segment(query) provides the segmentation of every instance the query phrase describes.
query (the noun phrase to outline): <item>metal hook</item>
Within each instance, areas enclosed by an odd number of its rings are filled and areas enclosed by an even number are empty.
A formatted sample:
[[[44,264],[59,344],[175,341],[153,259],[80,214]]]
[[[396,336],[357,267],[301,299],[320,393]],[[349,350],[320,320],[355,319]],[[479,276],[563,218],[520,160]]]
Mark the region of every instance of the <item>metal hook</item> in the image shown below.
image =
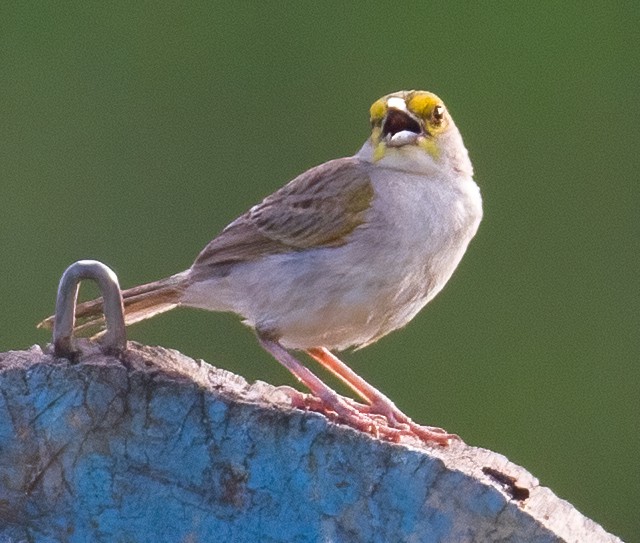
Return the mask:
[[[54,351],[56,356],[67,357],[73,356],[74,352],[72,339],[77,299],[80,283],[83,279],[91,279],[98,283],[103,297],[103,310],[106,322],[106,332],[101,342],[106,350],[119,352],[126,349],[126,338],[123,299],[116,274],[111,269],[101,262],[92,260],[81,260],[68,267],[62,275],[58,288],[53,336]]]

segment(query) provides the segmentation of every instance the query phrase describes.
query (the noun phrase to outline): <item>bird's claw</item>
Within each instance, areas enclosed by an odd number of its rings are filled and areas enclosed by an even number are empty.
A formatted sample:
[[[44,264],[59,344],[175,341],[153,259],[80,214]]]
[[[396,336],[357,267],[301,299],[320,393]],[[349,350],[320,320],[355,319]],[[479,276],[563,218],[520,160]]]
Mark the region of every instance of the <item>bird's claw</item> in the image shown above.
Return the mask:
[[[305,410],[322,413],[333,421],[343,423],[379,438],[398,443],[404,437],[413,437],[427,444],[436,444],[446,446],[450,440],[461,440],[457,435],[448,433],[443,428],[423,426],[417,424],[398,410],[381,409],[376,405],[366,405],[345,397],[337,396],[336,401],[328,404],[314,395],[302,393],[290,387],[280,387],[290,399],[292,407]]]

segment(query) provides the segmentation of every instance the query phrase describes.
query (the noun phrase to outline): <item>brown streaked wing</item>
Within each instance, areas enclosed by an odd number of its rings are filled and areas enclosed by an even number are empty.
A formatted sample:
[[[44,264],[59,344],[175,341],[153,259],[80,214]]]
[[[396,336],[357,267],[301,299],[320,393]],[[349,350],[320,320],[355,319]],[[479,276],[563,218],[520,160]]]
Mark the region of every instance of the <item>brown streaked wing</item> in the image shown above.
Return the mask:
[[[288,252],[313,247],[339,246],[345,242],[345,237],[364,221],[364,217],[373,197],[373,190],[368,174],[369,164],[355,158],[345,158],[332,161],[311,169],[296,178],[229,225],[220,235],[210,242],[200,254],[192,267],[194,274],[212,272],[211,268],[220,266],[224,268],[233,263],[248,261],[267,255]]]

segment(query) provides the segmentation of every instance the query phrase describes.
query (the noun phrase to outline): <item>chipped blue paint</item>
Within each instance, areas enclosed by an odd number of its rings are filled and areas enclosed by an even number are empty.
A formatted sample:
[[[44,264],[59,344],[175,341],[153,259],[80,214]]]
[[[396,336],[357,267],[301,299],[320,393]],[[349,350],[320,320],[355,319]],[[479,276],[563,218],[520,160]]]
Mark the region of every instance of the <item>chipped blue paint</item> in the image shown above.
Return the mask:
[[[321,415],[265,408],[248,402],[236,402],[186,378],[171,381],[155,368],[148,371],[143,364],[127,370],[119,361],[74,366],[44,358],[48,361],[21,372],[14,369],[0,372],[0,541],[123,542],[194,542],[219,541],[275,543],[288,542],[400,542],[425,543],[463,540],[449,499],[467,514],[474,512],[480,522],[509,506],[503,494],[497,490],[443,497],[432,488],[455,488],[467,476],[445,469],[441,461],[417,451],[374,441],[356,432],[332,427]],[[554,541],[542,532],[526,541]],[[184,359],[193,373],[198,371],[194,362]]]

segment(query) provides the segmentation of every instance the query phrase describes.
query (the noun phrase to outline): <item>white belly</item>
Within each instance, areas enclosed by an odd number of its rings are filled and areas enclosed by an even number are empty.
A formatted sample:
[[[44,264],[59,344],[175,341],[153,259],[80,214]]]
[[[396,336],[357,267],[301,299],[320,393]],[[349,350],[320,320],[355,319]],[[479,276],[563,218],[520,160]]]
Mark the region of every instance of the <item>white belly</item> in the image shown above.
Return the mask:
[[[325,347],[338,350],[370,343],[409,322],[421,308],[441,290],[451,276],[477,229],[481,216],[481,201],[477,185],[469,178],[460,181],[454,188],[450,181],[430,180],[411,174],[400,174],[392,179],[372,177],[375,195],[367,222],[356,229],[341,247],[322,248],[269,256],[255,261],[237,265],[227,277],[196,283],[185,292],[183,304],[218,311],[230,311],[241,315],[249,325],[262,332],[273,334],[287,348]]]

